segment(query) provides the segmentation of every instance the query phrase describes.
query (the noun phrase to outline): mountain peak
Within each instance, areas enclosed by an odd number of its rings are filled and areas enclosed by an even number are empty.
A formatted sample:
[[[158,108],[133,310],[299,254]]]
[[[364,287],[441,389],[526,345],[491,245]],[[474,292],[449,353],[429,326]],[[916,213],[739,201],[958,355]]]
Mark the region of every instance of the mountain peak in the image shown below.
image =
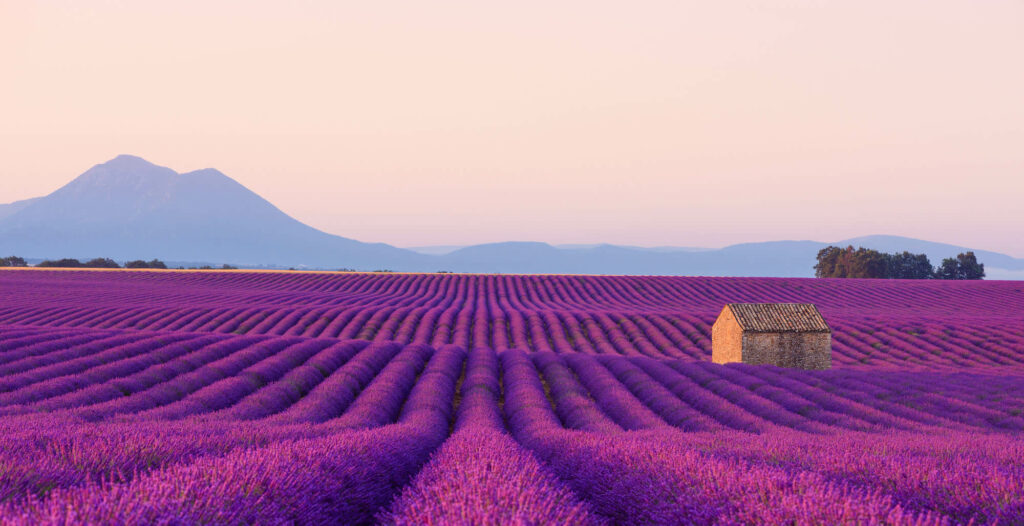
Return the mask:
[[[148,185],[158,181],[165,181],[178,175],[175,170],[154,164],[140,157],[131,155],[120,155],[102,164],[97,164],[60,189],[55,193],[72,192],[78,192],[88,188],[102,187],[113,188],[133,188],[139,185]]]
[[[212,177],[230,179],[230,177],[218,170],[214,168],[206,168],[202,169],[196,170],[190,172],[182,173],[181,175],[186,177],[189,176]]]
[[[142,158],[142,157],[129,154],[120,154],[107,163],[118,162],[138,162],[136,161],[149,162]]]
[[[174,172],[171,169],[154,164],[141,157],[127,154],[121,154],[104,163],[94,166],[93,169],[102,168],[112,171],[135,171],[140,172],[167,171]]]

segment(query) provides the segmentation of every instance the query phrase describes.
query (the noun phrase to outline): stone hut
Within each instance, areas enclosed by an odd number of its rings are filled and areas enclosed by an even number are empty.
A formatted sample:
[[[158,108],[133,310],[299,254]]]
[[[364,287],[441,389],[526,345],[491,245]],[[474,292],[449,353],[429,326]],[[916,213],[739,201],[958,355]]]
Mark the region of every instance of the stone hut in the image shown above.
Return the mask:
[[[721,364],[735,362],[751,364],[769,364],[783,367],[805,369],[829,369],[831,365],[831,330],[814,304],[737,304],[726,304],[712,328],[712,361]]]

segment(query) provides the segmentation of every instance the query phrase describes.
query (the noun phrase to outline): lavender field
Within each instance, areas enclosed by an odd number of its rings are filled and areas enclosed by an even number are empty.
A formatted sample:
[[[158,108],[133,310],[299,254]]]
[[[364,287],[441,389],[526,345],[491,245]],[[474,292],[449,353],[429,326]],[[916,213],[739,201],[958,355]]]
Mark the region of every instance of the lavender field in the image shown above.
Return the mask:
[[[1022,524],[1024,518],[1024,282],[1006,282],[340,273],[0,270],[0,524],[763,524]],[[725,302],[811,302],[833,327],[833,368],[824,372],[710,363],[710,327]]]

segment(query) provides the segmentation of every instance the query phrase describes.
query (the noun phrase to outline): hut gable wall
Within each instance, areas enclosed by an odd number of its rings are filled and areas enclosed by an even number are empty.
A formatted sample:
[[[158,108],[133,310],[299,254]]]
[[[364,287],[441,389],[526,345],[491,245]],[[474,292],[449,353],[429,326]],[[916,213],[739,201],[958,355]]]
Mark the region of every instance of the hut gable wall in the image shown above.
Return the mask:
[[[728,306],[726,306],[712,327],[712,359],[714,363],[726,363],[743,361],[742,349],[743,345],[743,331],[735,317]]]

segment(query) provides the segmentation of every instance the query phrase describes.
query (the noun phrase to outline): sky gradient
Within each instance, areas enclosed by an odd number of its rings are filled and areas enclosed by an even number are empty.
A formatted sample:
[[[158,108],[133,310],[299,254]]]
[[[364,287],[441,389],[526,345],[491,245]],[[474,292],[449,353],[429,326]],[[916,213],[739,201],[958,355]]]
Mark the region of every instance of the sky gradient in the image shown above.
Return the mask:
[[[47,194],[90,167],[125,152],[182,171],[214,166],[306,223],[342,236],[403,246],[462,244],[512,240],[718,247],[738,242],[783,239],[834,240],[868,234],[902,235],[1024,255],[1024,1],[894,1],[890,2],[742,2],[364,2],[71,2],[0,2],[0,203]]]

